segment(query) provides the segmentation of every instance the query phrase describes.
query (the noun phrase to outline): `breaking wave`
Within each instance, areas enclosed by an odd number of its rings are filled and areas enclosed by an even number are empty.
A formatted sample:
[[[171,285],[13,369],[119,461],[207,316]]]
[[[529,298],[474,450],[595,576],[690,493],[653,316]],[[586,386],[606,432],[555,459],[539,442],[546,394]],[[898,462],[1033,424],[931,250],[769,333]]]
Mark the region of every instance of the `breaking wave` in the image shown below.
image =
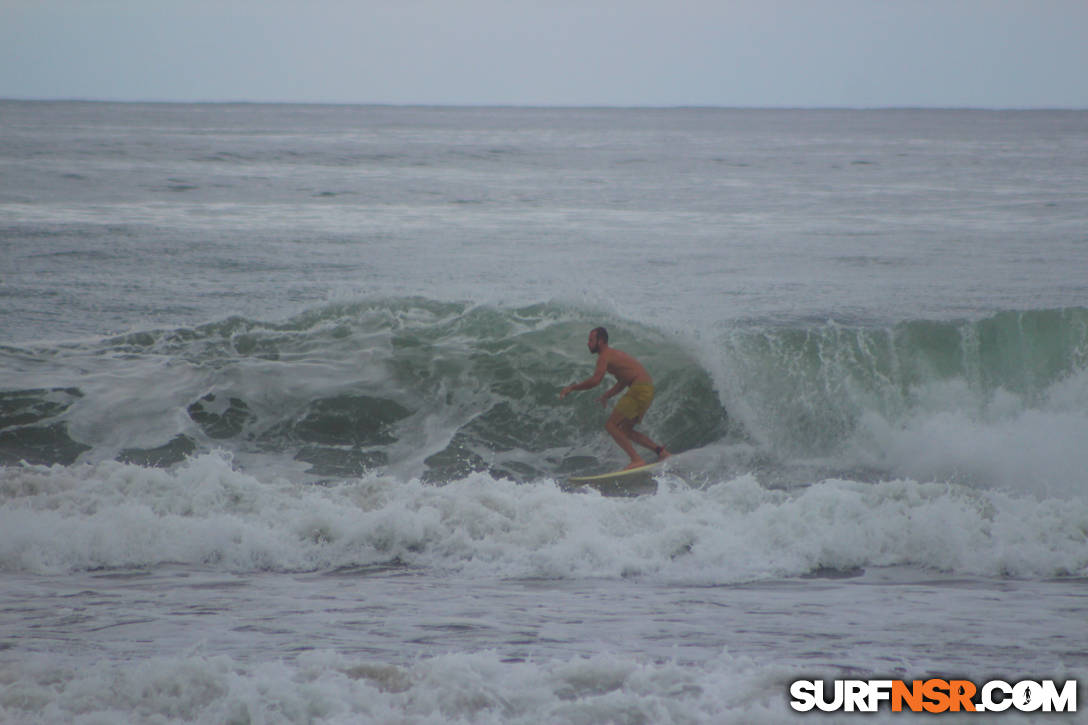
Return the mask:
[[[1088,570],[1088,311],[1079,309],[1007,313],[971,323],[910,322],[882,329],[821,324],[808,329],[765,327],[727,330],[712,342],[557,303],[512,310],[409,298],[326,306],[277,324],[234,318],[194,328],[142,331],[106,339],[0,349],[9,387],[0,393],[0,568],[15,571],[54,572],[153,566],[170,561],[236,570],[312,571],[367,566],[421,566],[515,577],[647,576],[703,583],[734,582],[906,564],[962,574],[1084,577]],[[644,427],[679,453],[659,480],[657,495],[624,500],[566,493],[561,484],[573,472],[613,467],[619,455],[602,427],[603,413],[590,394],[559,402],[559,387],[589,374],[593,360],[583,345],[587,329],[601,322],[654,373],[660,391]]]

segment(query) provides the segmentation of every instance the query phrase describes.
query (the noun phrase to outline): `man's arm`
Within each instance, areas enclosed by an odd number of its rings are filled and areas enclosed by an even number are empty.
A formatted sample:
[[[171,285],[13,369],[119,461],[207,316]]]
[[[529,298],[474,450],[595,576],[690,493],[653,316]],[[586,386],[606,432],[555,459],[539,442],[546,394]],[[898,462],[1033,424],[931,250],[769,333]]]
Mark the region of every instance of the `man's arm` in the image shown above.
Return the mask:
[[[628,386],[627,382],[620,380],[607,392],[598,399],[602,406],[606,405],[607,400],[619,393]]]
[[[607,358],[603,355],[599,355],[595,371],[592,376],[578,383],[566,386],[560,393],[560,399],[565,398],[567,394],[573,391],[590,389],[599,385],[607,370]]]

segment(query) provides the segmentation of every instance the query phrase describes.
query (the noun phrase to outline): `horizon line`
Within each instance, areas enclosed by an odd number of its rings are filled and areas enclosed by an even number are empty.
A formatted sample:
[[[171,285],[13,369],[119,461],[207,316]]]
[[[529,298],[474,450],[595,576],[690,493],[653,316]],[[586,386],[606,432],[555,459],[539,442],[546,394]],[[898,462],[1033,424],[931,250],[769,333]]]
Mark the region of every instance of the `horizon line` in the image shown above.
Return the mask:
[[[120,99],[85,97],[34,97],[0,96],[0,102],[37,103],[74,103],[130,105],[190,105],[317,106],[380,108],[483,109],[564,110],[744,110],[891,111],[1087,111],[1088,106],[980,105],[793,105],[788,104],[774,105],[660,104],[548,104],[420,102],[323,101],[275,100],[190,100],[168,99]]]

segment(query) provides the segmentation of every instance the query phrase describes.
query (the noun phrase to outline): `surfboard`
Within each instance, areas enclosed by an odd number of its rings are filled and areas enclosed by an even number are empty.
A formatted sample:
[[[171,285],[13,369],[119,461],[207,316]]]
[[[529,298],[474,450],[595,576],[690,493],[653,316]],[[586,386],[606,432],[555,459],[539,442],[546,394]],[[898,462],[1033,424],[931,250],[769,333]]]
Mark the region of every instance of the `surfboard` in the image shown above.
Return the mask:
[[[663,462],[659,461],[636,468],[611,472],[589,476],[576,476],[568,479],[569,490],[575,490],[581,487],[590,487],[595,489],[605,496],[635,496],[657,492],[657,483],[652,474],[661,468]]]
[[[648,475],[662,466],[663,461],[659,461],[634,468],[621,470],[590,476],[579,476],[568,478],[571,483],[587,483],[596,481],[601,482],[633,477],[634,476]]]

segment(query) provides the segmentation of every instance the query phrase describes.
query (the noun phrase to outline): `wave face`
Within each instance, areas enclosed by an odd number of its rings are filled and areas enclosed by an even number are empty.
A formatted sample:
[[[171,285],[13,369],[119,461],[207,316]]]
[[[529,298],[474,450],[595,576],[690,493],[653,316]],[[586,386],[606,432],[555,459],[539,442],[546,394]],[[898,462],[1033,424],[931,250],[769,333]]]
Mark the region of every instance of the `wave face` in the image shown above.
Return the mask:
[[[192,328],[139,331],[113,338],[0,350],[8,387],[0,392],[0,463],[63,464],[115,460],[144,466],[171,467],[193,456],[222,448],[252,471],[265,466],[314,480],[379,473],[444,484],[478,472],[522,482],[611,468],[620,456],[602,427],[604,415],[591,392],[559,401],[559,388],[590,375],[594,361],[584,344],[587,329],[605,323],[617,345],[638,356],[654,374],[659,393],[643,428],[686,457],[702,482],[716,482],[754,471],[768,484],[792,487],[828,477],[873,481],[904,477],[1022,490],[1043,495],[1076,495],[1088,489],[1088,344],[1088,310],[1077,308],[1002,313],[973,322],[910,321],[883,328],[822,323],[804,327],[736,326],[708,339],[706,333],[668,332],[599,311],[554,303],[508,309],[412,298],[325,305],[277,324],[236,317]]]
[[[708,340],[701,334],[664,331],[589,309],[551,303],[515,309],[399,298],[321,307],[280,323],[234,318],[190,328],[141,331],[94,341],[1,349],[0,357],[11,387],[0,392],[0,463],[63,464],[113,459],[144,466],[174,466],[191,456],[223,448],[246,467],[287,466],[302,478],[352,477],[378,471],[401,478],[445,483],[479,472],[526,482],[615,466],[618,452],[602,428],[604,413],[591,393],[558,401],[560,386],[588,377],[595,360],[583,346],[586,330],[605,322],[617,344],[641,358],[654,374],[659,393],[643,428],[677,452],[687,452],[705,482],[756,472],[766,482],[788,487],[828,477],[875,481],[898,477],[959,482],[1045,494],[1073,494],[1088,490],[1088,364],[1088,310],[1081,308],[1008,312],[977,321],[909,321],[881,329],[829,322],[800,327],[737,327]]]
[[[112,459],[144,465],[173,465],[198,452],[222,447],[240,456],[289,457],[316,476],[352,476],[378,469],[443,483],[477,471],[523,480],[587,469],[614,452],[602,429],[603,416],[590,395],[559,401],[560,387],[588,376],[595,360],[583,346],[587,330],[600,323],[594,314],[553,304],[508,310],[418,299],[397,299],[323,307],[275,325],[238,317],[194,328],[145,331],[88,343],[3,351],[9,367],[21,369],[28,386],[0,392],[0,462],[67,463]],[[643,325],[603,318],[618,339],[653,370],[659,385],[651,427],[678,451],[701,447],[729,435],[729,420],[708,374],[677,341]]]

